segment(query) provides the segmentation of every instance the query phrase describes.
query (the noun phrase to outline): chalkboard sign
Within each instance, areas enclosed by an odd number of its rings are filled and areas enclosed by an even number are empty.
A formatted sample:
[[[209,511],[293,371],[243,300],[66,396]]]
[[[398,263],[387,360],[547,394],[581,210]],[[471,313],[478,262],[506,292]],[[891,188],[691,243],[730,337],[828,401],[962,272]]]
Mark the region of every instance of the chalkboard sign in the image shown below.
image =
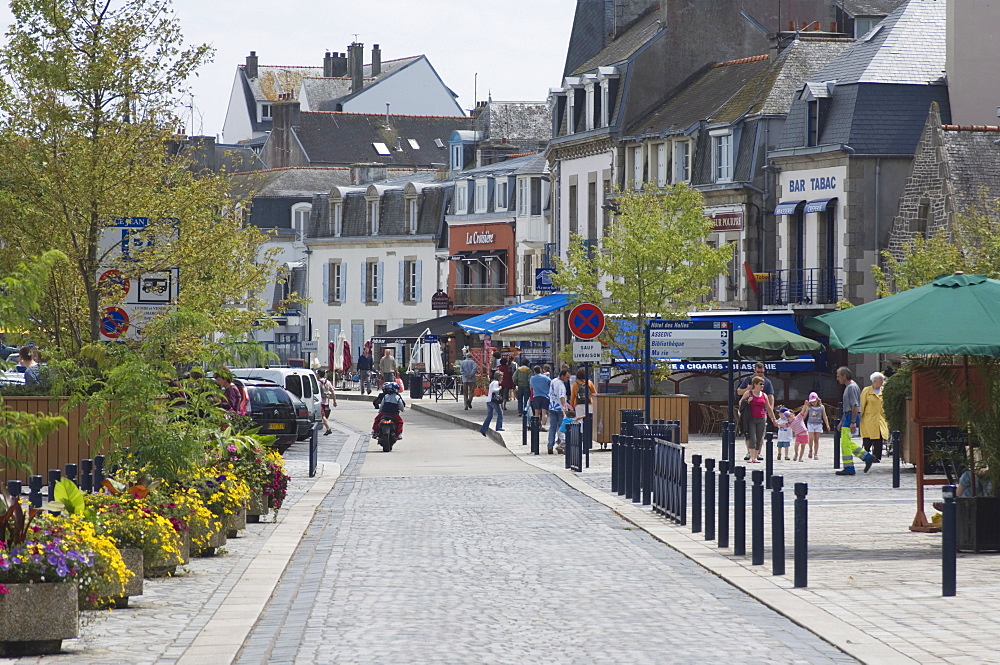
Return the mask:
[[[950,461],[960,468],[965,466],[964,461],[969,442],[967,433],[963,428],[952,426],[935,426],[933,427],[923,427],[923,433],[924,475],[946,475],[945,468],[945,461]]]

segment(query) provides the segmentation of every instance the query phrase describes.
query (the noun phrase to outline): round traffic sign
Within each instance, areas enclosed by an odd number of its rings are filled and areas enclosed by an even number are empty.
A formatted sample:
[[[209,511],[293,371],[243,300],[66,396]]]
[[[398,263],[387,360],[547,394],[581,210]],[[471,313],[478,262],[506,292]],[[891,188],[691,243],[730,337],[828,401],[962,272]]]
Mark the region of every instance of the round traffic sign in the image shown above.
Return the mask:
[[[605,317],[601,308],[596,305],[588,303],[583,303],[573,308],[569,314],[568,324],[571,332],[580,339],[588,340],[596,338],[603,332],[605,325]]]
[[[122,335],[128,328],[130,319],[126,311],[117,307],[109,307],[105,311],[100,324],[100,329],[101,335],[110,339],[116,339]]]

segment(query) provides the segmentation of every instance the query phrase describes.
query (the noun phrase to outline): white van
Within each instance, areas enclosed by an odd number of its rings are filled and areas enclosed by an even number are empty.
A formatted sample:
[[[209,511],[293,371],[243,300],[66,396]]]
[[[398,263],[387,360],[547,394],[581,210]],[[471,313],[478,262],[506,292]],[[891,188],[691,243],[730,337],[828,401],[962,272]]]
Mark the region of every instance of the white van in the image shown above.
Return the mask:
[[[264,380],[273,382],[300,398],[309,406],[313,413],[317,422],[321,421],[321,394],[317,378],[313,370],[307,368],[280,366],[273,366],[264,368],[233,368],[232,373],[238,378]]]

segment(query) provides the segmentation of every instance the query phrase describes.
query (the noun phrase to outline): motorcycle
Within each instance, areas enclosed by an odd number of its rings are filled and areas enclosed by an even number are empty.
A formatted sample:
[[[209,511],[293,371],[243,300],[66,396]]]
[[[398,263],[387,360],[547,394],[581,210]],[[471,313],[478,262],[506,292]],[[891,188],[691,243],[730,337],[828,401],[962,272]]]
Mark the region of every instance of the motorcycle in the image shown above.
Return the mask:
[[[376,432],[378,441],[384,452],[390,452],[397,439],[396,430],[396,425],[392,417],[387,415],[382,415],[379,420]]]

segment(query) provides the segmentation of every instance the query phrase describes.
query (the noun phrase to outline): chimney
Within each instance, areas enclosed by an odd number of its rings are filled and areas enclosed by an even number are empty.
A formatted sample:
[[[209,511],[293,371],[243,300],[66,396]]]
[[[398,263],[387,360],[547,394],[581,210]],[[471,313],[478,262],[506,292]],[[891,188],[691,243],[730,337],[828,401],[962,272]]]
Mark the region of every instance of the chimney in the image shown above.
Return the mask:
[[[270,168],[281,168],[291,166],[289,158],[294,142],[293,129],[299,127],[300,105],[296,100],[272,104],[273,123],[268,148],[269,152],[266,162]]]
[[[333,70],[334,69],[333,62],[333,56],[328,50],[325,54],[323,62],[323,77],[334,77]]]
[[[364,44],[355,42],[348,47],[348,76],[352,78],[351,92],[354,93],[358,92],[363,88],[364,82],[363,72]]]
[[[385,164],[379,163],[355,163],[350,165],[350,185],[359,185],[386,179],[387,175],[387,168]]]
[[[330,59],[330,72],[327,76],[334,77],[344,77],[347,73],[347,59],[346,55],[339,52],[333,52]]]
[[[255,51],[251,51],[249,55],[246,57],[245,72],[247,78],[253,79],[258,77],[258,58]]]
[[[371,72],[372,77],[378,76],[381,72],[381,52],[378,44],[374,44],[372,49]]]

